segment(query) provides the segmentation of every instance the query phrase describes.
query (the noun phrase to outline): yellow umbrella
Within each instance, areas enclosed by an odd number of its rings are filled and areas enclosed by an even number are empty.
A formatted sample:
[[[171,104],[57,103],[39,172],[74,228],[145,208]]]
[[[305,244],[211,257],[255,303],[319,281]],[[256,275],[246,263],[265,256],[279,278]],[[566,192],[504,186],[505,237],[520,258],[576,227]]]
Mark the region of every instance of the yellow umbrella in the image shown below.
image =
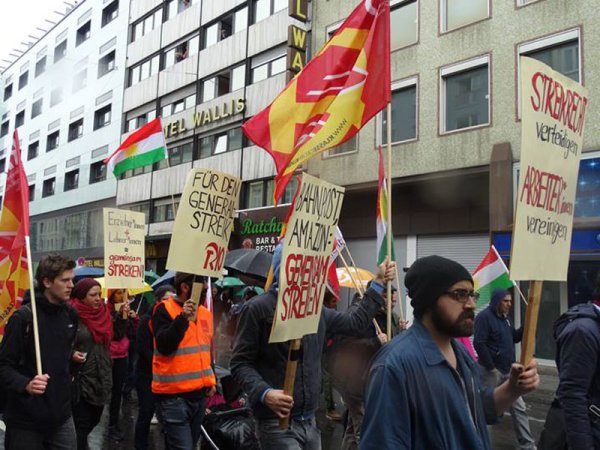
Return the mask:
[[[336,268],[337,276],[341,287],[355,288],[352,279],[353,278],[360,287],[365,288],[368,282],[375,278],[375,275],[368,270],[354,267],[351,267],[347,269],[345,268]],[[348,272],[348,270],[351,272],[352,278]]]
[[[149,292],[153,290],[151,286],[148,283],[144,282],[143,287],[137,288],[127,288],[128,295],[133,296],[144,293]],[[107,297],[107,289],[104,276],[100,278],[94,278],[100,285],[102,290],[100,295],[105,298]],[[117,288],[110,288],[113,289],[119,289]]]

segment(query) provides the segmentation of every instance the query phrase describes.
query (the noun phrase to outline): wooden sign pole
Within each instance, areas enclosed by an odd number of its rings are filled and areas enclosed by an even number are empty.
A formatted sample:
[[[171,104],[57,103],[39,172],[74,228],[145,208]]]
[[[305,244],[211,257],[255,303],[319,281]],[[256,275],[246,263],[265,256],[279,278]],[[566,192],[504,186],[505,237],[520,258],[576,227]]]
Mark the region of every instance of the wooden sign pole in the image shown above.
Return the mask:
[[[521,351],[521,356],[520,363],[526,367],[533,357],[535,346],[535,340],[541,299],[542,281],[538,280],[530,281],[528,296],[528,303],[526,311]]]
[[[290,343],[289,353],[284,382],[284,394],[293,397],[296,372],[299,356],[299,352],[301,344],[301,339],[292,339]],[[281,429],[287,429],[289,426],[289,415],[288,417],[279,419],[279,424]]]

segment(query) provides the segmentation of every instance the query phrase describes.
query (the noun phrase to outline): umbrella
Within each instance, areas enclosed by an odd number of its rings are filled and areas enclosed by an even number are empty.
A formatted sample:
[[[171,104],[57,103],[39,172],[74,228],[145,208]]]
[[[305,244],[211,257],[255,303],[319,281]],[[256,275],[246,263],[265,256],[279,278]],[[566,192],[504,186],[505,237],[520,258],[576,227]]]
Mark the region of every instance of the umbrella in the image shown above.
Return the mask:
[[[231,277],[227,276],[229,277],[225,277],[221,280],[217,280],[214,284],[218,287],[223,288],[227,288],[245,286],[245,283],[238,278],[236,277]]]
[[[100,277],[104,275],[104,269],[100,268],[83,266],[81,266],[74,269],[74,274],[76,278],[91,277]]]
[[[259,295],[264,293],[264,289],[258,286],[246,286],[246,287],[234,293],[234,297],[237,298],[241,298],[245,295],[247,291],[251,289],[253,290]]]
[[[155,289],[159,287],[164,284],[171,283],[173,282],[175,275],[176,272],[170,270],[166,272],[162,276],[152,283],[151,288]]]
[[[375,275],[369,271],[365,269],[350,267],[349,269],[352,275],[352,278],[349,274],[346,268],[336,268],[337,276],[341,287],[355,288],[354,284],[351,279],[353,278],[360,287],[366,288],[367,283],[375,278]]]
[[[128,295],[133,296],[144,293],[152,291],[152,287],[147,283],[145,281],[143,287],[137,288],[127,288]],[[106,293],[107,285],[106,287],[105,277],[97,278],[96,277],[96,281],[100,284],[102,290],[101,295],[103,297],[107,297]]]
[[[271,265],[272,255],[266,252],[254,249],[237,249],[226,253],[224,266],[228,269],[232,269],[247,275],[260,277],[261,278],[266,279]]]

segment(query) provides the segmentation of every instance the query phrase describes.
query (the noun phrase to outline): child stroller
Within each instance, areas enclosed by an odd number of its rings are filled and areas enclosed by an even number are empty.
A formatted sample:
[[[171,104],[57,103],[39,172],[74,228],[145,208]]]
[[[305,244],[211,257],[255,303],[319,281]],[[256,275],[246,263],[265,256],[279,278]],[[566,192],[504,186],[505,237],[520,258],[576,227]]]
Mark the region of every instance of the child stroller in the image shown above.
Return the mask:
[[[256,424],[251,410],[246,404],[246,400],[240,388],[231,375],[229,371],[216,365],[215,370],[217,378],[217,393],[209,401],[207,407],[208,411],[204,419],[202,430],[203,436],[201,450],[260,450],[260,446],[256,431]]]

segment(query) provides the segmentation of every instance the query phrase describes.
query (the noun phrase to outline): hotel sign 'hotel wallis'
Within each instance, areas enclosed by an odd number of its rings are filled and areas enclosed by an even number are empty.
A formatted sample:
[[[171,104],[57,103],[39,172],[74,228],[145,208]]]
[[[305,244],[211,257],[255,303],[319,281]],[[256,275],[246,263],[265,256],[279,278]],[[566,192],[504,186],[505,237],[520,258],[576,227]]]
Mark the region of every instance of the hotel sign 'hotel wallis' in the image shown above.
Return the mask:
[[[246,107],[245,98],[236,98],[218,105],[195,112],[191,118],[192,127],[188,129],[194,129],[232,116],[244,112]],[[188,130],[186,126],[185,119],[181,117],[181,119],[168,123],[164,128],[164,133],[166,138],[175,136]]]

